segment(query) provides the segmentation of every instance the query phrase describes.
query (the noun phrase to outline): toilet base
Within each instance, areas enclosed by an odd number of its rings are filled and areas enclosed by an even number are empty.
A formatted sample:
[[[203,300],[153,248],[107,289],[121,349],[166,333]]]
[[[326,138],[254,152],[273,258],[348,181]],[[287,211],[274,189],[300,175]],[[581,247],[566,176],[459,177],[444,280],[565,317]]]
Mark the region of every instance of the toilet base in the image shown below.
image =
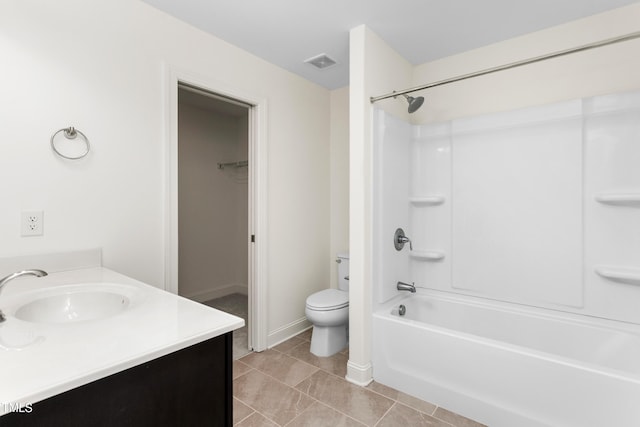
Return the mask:
[[[347,347],[347,327],[344,325],[332,326],[322,326],[314,325],[313,327],[310,351],[313,354],[320,357],[326,357],[334,355]]]

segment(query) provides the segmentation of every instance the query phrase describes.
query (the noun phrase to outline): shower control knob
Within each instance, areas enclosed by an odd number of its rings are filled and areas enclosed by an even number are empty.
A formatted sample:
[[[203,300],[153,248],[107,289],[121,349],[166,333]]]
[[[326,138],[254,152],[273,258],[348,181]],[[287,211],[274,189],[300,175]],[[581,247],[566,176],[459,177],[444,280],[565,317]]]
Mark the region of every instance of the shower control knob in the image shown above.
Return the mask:
[[[395,231],[394,236],[394,246],[397,251],[403,250],[405,243],[409,243],[410,249],[411,250],[413,250],[411,241],[405,234],[402,228],[399,228]]]

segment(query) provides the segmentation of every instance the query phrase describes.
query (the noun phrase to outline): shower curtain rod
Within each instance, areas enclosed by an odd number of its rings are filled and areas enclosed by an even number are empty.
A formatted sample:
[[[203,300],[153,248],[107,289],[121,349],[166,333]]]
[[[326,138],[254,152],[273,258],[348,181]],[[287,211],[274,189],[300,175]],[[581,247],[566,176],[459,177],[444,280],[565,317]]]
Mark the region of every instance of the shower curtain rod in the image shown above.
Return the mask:
[[[527,59],[466,74],[411,88],[400,91],[396,91],[383,95],[370,98],[370,102],[374,103],[381,100],[435,87],[489,74],[522,66],[575,53],[605,46],[638,38],[640,38],[640,31],[620,36],[611,38],[556,52]]]

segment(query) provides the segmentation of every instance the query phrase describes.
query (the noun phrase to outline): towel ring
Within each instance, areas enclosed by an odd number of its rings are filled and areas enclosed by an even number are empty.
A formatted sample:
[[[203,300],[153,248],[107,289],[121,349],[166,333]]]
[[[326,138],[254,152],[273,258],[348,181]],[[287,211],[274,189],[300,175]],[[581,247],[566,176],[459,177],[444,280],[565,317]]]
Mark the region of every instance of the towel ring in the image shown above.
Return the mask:
[[[73,127],[67,127],[59,130],[52,135],[50,140],[52,148],[56,154],[62,157],[67,159],[74,160],[80,159],[84,157],[89,153],[90,149],[90,144],[88,139],[85,134],[78,130]],[[69,140],[73,140],[80,136],[80,140],[84,142],[85,146],[85,150],[80,155],[74,156],[69,156],[64,154],[60,152],[56,146],[56,136],[63,131],[63,133],[65,138]]]

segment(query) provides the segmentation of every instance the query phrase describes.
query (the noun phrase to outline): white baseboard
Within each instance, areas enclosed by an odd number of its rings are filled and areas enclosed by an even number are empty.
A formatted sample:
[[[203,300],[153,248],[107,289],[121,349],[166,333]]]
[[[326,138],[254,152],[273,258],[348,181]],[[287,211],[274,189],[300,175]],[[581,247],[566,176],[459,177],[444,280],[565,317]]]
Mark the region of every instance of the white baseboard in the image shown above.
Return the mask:
[[[370,362],[364,365],[359,365],[349,360],[347,364],[347,373],[345,377],[346,380],[354,384],[361,386],[366,386],[373,381],[372,372],[372,366]]]
[[[180,295],[184,297],[201,303],[213,299],[219,298],[236,293],[247,295],[248,291],[247,286],[240,285],[236,284],[227,285],[213,289],[198,292],[186,295]]]
[[[312,324],[304,317],[288,324],[269,333],[267,339],[267,348],[271,348],[312,327]]]

